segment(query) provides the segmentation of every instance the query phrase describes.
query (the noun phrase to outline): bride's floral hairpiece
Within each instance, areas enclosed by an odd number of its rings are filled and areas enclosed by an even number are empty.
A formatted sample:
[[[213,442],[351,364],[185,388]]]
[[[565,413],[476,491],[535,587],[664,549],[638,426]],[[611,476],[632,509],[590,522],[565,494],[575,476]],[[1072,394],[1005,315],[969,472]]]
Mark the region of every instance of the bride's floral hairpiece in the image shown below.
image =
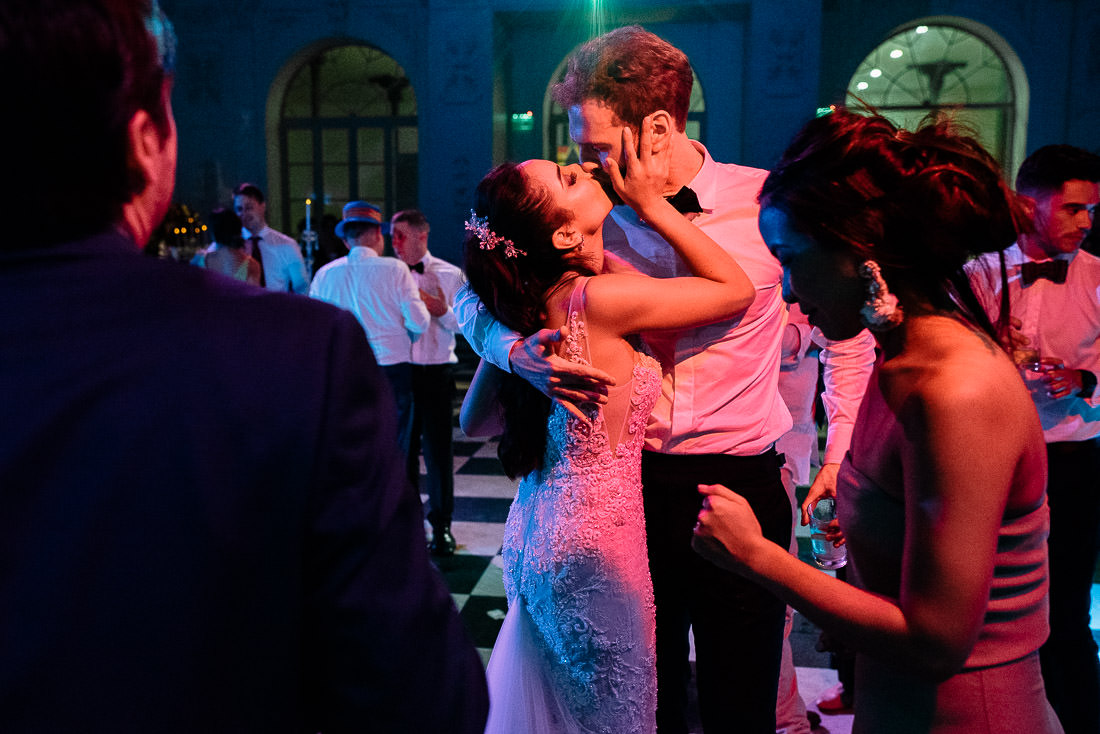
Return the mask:
[[[518,249],[511,240],[501,237],[492,231],[488,224],[488,217],[477,217],[475,210],[470,209],[470,219],[465,222],[465,230],[473,233],[478,237],[480,249],[491,251],[499,245],[504,245],[504,253],[506,257],[517,257],[521,255],[527,255],[525,251]]]

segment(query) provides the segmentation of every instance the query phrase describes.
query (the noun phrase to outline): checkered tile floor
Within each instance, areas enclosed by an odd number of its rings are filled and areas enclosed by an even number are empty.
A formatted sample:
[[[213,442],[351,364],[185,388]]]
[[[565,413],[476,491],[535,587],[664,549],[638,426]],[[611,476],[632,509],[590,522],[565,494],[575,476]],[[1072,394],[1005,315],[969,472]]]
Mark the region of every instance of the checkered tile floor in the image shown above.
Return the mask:
[[[455,515],[452,528],[459,549],[454,557],[434,559],[446,580],[456,604],[483,659],[486,664],[507,609],[502,579],[502,562],[500,554],[504,525],[516,485],[503,474],[496,456],[496,441],[471,440],[456,428],[454,445],[455,461]],[[819,631],[812,623],[796,613],[791,638],[792,652],[797,670],[802,696],[810,710],[817,695],[836,683],[836,673],[830,666],[830,656],[815,649]],[[817,732],[850,733],[851,715],[826,716]],[[1092,618],[1095,636],[1100,640],[1100,584],[1094,584]],[[810,562],[808,529],[796,526],[801,558]]]
[[[516,485],[503,474],[496,456],[496,441],[471,440],[455,427],[454,438],[456,501],[452,529],[458,543],[458,551],[454,557],[434,559],[446,580],[456,604],[483,659],[487,663],[507,609],[502,580],[502,560],[500,554],[504,525]],[[796,614],[790,639],[802,697],[810,711],[817,696],[836,683],[836,672],[831,666],[830,656],[815,649],[820,631],[801,615]],[[455,405],[456,411],[478,360],[460,338],[459,395]],[[821,725],[813,734],[850,734],[852,715],[823,715]],[[1095,638],[1100,642],[1100,572],[1099,568],[1092,595],[1092,624]],[[800,558],[810,563],[808,529],[796,525]],[[799,488],[799,499],[803,498],[806,488]]]
[[[470,440],[456,428],[455,437],[455,515],[452,528],[458,543],[458,551],[454,557],[435,559],[447,582],[472,635],[486,662],[506,611],[500,552],[504,524],[517,484],[503,475],[496,457],[496,441]],[[814,651],[812,642],[809,651],[795,648],[796,665],[828,667],[828,655]],[[801,556],[809,558],[808,530],[798,527]],[[816,628],[803,620],[804,629],[795,631],[817,637]]]
[[[454,557],[434,559],[446,580],[462,617],[486,664],[507,609],[502,579],[502,560],[500,554],[504,525],[516,485],[503,474],[496,456],[496,441],[470,440],[456,427],[454,444],[455,462],[455,515],[451,528],[459,546]],[[802,695],[808,705],[812,704],[818,694],[836,682],[836,672],[830,668],[829,655],[815,650],[819,630],[800,615],[796,615],[791,640]],[[822,731],[840,734],[850,731],[851,716],[824,716]],[[809,538],[806,529],[798,528],[802,556],[809,558]]]

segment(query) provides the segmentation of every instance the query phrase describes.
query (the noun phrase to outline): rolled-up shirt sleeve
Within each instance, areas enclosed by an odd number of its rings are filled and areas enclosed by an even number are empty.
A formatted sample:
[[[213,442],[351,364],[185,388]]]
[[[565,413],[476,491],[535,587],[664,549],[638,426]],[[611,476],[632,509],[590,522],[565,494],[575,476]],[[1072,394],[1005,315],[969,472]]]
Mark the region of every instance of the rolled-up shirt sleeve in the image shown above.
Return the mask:
[[[825,388],[822,398],[828,423],[827,435],[823,463],[840,463],[850,446],[855,421],[875,360],[875,340],[866,328],[854,337],[844,340],[828,340],[815,326],[811,335],[812,340],[822,347],[819,358],[824,366],[823,379]]]

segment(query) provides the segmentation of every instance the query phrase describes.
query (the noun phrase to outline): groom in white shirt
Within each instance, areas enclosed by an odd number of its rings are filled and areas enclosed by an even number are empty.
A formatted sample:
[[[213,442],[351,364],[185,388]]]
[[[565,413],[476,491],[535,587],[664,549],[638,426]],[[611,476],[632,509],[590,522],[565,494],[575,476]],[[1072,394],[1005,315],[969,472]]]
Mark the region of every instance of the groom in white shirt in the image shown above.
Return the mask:
[[[571,57],[565,79],[554,88],[554,99],[569,111],[570,133],[585,161],[620,160],[622,132],[628,125],[636,132],[644,116],[663,109],[676,126],[655,136],[653,145],[673,147],[666,191],[693,222],[734,256],[756,287],[756,300],[739,319],[645,338],[665,370],[662,391],[647,427],[642,473],[648,547],[657,613],[658,728],[664,734],[687,731],[688,630],[694,631],[700,712],[705,731],[773,731],[785,605],[760,587],[701,558],[691,548],[692,531],[702,502],[696,485],[723,483],[746,497],[762,525],[765,536],[786,548],[791,536],[791,507],[779,475],[783,460],[773,445],[793,424],[778,391],[780,352],[787,311],[781,292],[782,268],[766,247],[758,231],[756,197],[767,171],[715,162],[703,145],[688,138],[685,131],[693,74],[686,55],[663,40],[637,26],[618,29],[586,43]],[[470,344],[486,359],[521,376],[552,397],[580,402],[599,396],[601,375],[549,354],[546,330],[524,340],[503,334],[471,298],[460,298],[455,308]],[[831,426],[848,426],[844,441],[830,441],[818,482],[834,482],[873,358],[873,339],[865,332],[848,342],[831,342],[825,368]],[[669,245],[625,206],[616,206],[604,226],[604,248],[630,267],[657,278],[688,274],[686,268]]]

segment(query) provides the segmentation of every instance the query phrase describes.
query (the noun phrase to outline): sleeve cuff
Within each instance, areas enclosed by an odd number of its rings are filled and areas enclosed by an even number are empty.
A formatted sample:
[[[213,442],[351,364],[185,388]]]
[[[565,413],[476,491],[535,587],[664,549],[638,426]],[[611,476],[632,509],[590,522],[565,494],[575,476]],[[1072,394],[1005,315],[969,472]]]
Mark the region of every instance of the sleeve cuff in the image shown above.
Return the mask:
[[[1078,397],[1087,399],[1092,398],[1097,384],[1097,377],[1090,370],[1079,370],[1081,376],[1082,388],[1077,394]]]

